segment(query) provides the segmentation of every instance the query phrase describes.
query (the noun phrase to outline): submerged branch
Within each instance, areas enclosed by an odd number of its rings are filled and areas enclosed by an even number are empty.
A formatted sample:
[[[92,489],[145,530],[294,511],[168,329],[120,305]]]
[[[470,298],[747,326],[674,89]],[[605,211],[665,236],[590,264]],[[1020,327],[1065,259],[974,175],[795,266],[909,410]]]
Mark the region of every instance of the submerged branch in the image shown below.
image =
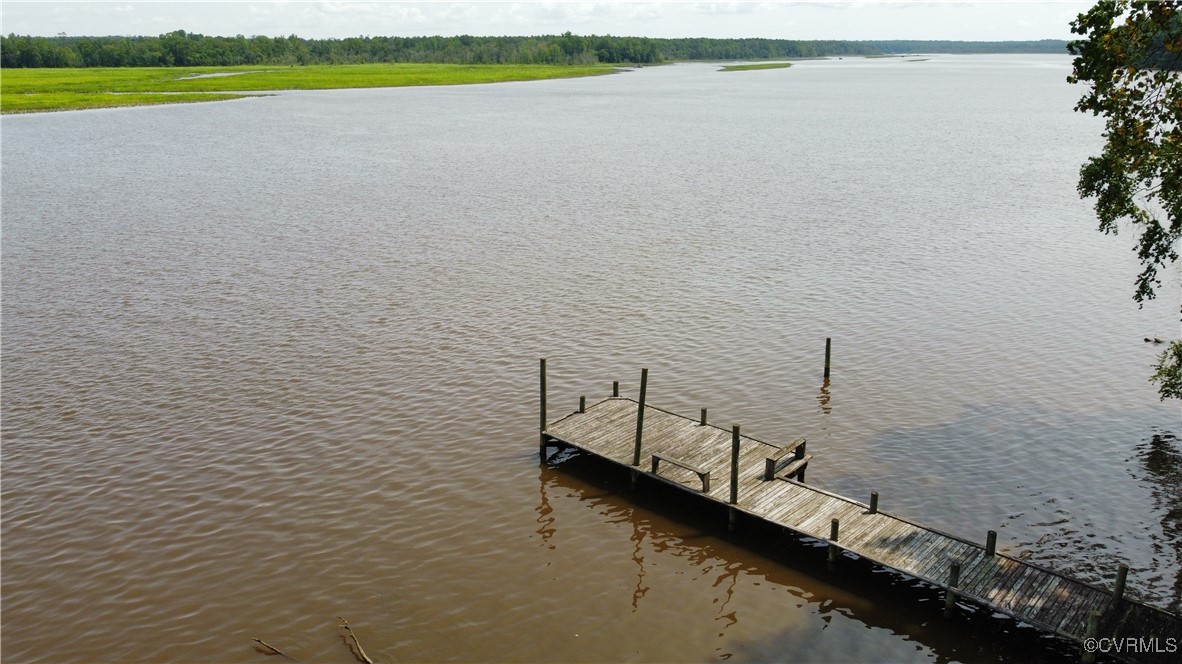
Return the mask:
[[[277,648],[265,642],[258,638],[253,638],[252,640],[257,643],[276,654],[277,654],[291,661],[296,662],[298,661]]]
[[[340,627],[344,628],[352,639],[354,645],[356,649],[355,655],[356,655],[358,659],[366,664],[374,664],[373,660],[369,658],[363,649],[350,625],[348,624],[347,620],[342,617],[338,617],[341,622]]]

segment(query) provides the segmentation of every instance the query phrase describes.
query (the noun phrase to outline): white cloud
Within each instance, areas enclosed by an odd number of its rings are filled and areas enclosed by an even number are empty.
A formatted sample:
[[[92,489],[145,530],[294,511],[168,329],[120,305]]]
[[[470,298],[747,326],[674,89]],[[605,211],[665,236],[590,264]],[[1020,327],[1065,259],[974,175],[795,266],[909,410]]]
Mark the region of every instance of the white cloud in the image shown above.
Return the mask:
[[[768,3],[736,2],[703,2],[692,5],[694,11],[705,14],[750,14],[760,10],[764,10],[768,8]]]

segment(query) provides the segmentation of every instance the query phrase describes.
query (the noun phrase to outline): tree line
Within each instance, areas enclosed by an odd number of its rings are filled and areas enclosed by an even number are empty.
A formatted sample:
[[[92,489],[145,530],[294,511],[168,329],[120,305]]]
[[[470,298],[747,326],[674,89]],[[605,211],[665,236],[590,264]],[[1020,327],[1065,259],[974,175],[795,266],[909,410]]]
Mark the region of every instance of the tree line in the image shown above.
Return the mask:
[[[571,34],[522,37],[429,36],[417,37],[356,37],[341,39],[306,39],[293,35],[287,37],[245,36],[226,37],[202,35],[179,30],[158,36],[50,37],[0,35],[0,66],[8,68],[281,65],[376,63],[527,64],[571,64],[618,63],[649,64],[672,61],[761,59],[914,53],[1066,53],[1066,42],[1058,40],[990,42],[922,41],[810,41],[767,39],[667,39]]]
[[[1067,42],[1058,40],[1011,41],[879,40],[862,41],[818,40],[735,39],[677,38],[673,39],[658,39],[660,53],[666,61],[776,59],[845,56],[890,55],[924,53],[966,54],[973,53],[1037,53],[1066,54]]]

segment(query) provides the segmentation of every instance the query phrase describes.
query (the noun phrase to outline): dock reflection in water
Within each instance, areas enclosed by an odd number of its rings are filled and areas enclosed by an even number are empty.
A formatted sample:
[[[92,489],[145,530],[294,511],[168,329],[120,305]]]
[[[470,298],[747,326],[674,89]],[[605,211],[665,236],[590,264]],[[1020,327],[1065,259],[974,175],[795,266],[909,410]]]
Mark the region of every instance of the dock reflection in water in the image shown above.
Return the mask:
[[[541,469],[539,514],[546,513],[544,542],[561,556],[563,536],[572,536],[562,522],[589,509],[605,524],[624,530],[616,538],[604,541],[597,565],[616,557],[619,576],[610,586],[622,596],[631,588],[633,611],[667,612],[681,639],[702,640],[691,630],[700,629],[711,635],[717,657],[739,661],[764,661],[788,658],[800,661],[920,660],[935,661],[1010,661],[1055,662],[1078,656],[1078,648],[982,610],[967,610],[951,620],[942,618],[943,596],[932,586],[899,574],[885,573],[850,557],[842,560],[842,568],[834,575],[825,571],[825,549],[815,541],[756,524],[741,533],[727,533],[725,510],[706,510],[677,490],[647,482],[633,494],[626,474],[610,465],[574,451],[563,452]],[[602,604],[590,598],[568,597],[567,601],[594,615]],[[625,560],[631,563],[631,580],[623,569]],[[681,597],[679,606],[669,606],[670,597]],[[652,594],[654,607],[645,607],[645,597]]]
[[[1154,570],[1175,569],[1171,585],[1169,579],[1162,579],[1162,585],[1173,588],[1166,606],[1175,613],[1182,613],[1182,448],[1176,435],[1168,433],[1155,433],[1144,443],[1135,448],[1136,456],[1143,466],[1145,473],[1132,473],[1150,483],[1161,525],[1164,541],[1154,548]]]

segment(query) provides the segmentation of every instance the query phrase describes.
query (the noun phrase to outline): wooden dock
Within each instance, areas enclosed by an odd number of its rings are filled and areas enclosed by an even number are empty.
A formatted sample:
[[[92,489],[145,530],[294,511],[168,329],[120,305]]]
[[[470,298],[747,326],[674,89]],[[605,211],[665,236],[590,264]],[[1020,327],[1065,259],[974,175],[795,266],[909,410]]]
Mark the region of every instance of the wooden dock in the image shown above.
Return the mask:
[[[640,401],[618,395],[618,382],[613,388],[614,395],[588,406],[583,398],[577,411],[553,421],[547,421],[545,399],[545,363],[543,359],[540,453],[544,462],[551,448],[574,448],[630,469],[634,483],[643,477],[657,480],[728,506],[732,528],[738,518],[761,520],[829,544],[830,569],[835,568],[841,550],[945,589],[948,614],[956,601],[979,604],[1083,645],[1087,639],[1123,639],[1120,653],[1115,652],[1115,642],[1091,641],[1107,654],[1135,661],[1174,661],[1182,651],[1182,618],[1124,596],[1126,565],[1114,570],[1114,588],[1102,588],[1075,580],[1051,570],[995,551],[996,534],[991,531],[983,544],[927,527],[877,508],[877,493],[866,504],[803,483],[804,473],[811,458],[802,438],[780,446],[742,435],[738,426],[727,429],[708,424],[705,409],[697,419],[678,415],[643,403],[648,371],[642,372]],[[1084,652],[1085,663],[1093,653]],[[1127,639],[1138,640],[1129,648]]]

